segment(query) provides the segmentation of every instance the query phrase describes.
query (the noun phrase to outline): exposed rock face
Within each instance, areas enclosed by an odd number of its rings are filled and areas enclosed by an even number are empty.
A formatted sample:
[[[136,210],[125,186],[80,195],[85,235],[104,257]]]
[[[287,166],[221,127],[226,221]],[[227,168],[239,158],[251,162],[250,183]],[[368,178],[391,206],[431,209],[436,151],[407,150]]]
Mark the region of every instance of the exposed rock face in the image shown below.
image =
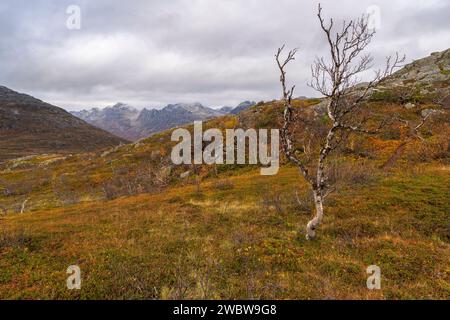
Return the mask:
[[[139,137],[146,137],[153,133],[159,132],[177,126],[190,123],[194,121],[210,119],[224,114],[222,112],[209,108],[205,107],[198,103],[195,104],[170,104],[161,110],[153,109],[143,109],[138,118],[136,123]]]
[[[386,88],[391,89],[399,88],[404,89],[416,90],[416,94],[424,96],[430,96],[438,94],[441,96],[448,96],[450,93],[450,49],[445,50],[446,51],[432,53],[430,56],[417,60],[407,65],[384,80],[377,89],[382,90]]]
[[[32,154],[51,153],[67,153],[89,151],[104,147],[117,145],[127,141],[91,125],[60,108],[49,104],[28,95],[16,92],[0,85],[0,161]]]
[[[386,83],[394,85],[404,85],[410,83],[418,83],[426,85],[446,83],[450,80],[450,48],[442,52],[436,52],[427,57],[415,61],[407,65],[400,70],[396,72],[390,77]]]
[[[236,114],[256,104],[250,101],[241,102],[236,108],[228,107],[224,107],[220,109],[214,109],[206,107],[199,103],[188,104],[184,103],[170,104],[160,110],[156,109],[144,109],[140,111],[121,103],[102,109],[94,108],[90,110],[85,110],[72,112],[72,114],[92,124],[110,132],[118,136],[131,140],[137,140],[148,136],[152,134],[178,126],[191,123],[194,121],[201,121],[228,114]]]
[[[71,112],[74,115],[97,127],[101,128],[116,135],[129,140],[135,140],[136,136],[134,130],[134,125],[139,115],[139,110],[122,103],[118,103],[113,106],[104,108],[105,109],[94,108],[90,110],[75,111]]]
[[[90,110],[84,110],[76,112],[72,112],[72,114],[92,124],[126,139],[135,140],[146,137],[154,133],[158,132],[181,125],[190,123],[197,120],[204,120],[223,115],[224,112],[205,107],[199,103],[189,104],[170,104],[160,110],[156,109],[144,109],[140,111],[134,108],[121,103],[116,104],[116,105],[102,109],[94,108]]]

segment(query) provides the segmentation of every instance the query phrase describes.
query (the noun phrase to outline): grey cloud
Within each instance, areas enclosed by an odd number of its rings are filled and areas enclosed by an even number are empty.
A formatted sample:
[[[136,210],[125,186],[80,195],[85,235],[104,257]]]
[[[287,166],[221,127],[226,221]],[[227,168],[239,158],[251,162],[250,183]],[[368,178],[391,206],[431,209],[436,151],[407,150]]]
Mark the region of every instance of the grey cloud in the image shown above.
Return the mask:
[[[300,47],[299,57],[289,68],[289,79],[297,84],[298,95],[316,95],[306,84],[310,75],[309,67],[315,56],[327,54],[326,45],[316,20],[316,1],[280,0],[228,0],[114,1],[38,0],[33,2],[21,0],[4,0],[0,5],[0,84],[28,93],[68,109],[105,105],[120,101],[139,106],[156,107],[169,103],[199,101],[212,106],[233,105],[243,100],[267,100],[279,97],[278,76],[273,59],[276,48],[285,42],[288,47]],[[369,5],[379,5],[381,14],[381,27],[371,47],[378,67],[384,56],[396,50],[406,54],[409,60],[419,58],[434,51],[447,49],[450,38],[450,21],[447,17],[450,7],[447,0],[422,1],[390,0],[336,1],[322,1],[326,16],[333,16],[336,20],[355,17],[365,12]],[[65,10],[69,4],[80,5],[82,12],[82,30],[70,31],[65,27],[67,16]]]

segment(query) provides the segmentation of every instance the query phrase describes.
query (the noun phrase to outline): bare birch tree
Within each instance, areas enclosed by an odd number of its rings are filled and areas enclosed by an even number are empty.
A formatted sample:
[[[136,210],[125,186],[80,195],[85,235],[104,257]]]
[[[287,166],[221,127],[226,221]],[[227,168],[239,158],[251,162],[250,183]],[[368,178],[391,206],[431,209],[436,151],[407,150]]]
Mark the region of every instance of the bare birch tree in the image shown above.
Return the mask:
[[[368,27],[368,16],[363,16],[357,19],[343,22],[341,27],[335,32],[333,19],[326,23],[322,14],[322,8],[319,3],[317,15],[329,48],[330,55],[328,60],[322,57],[316,59],[311,68],[312,72],[312,81],[308,84],[326,98],[326,112],[329,119],[329,125],[327,133],[318,150],[318,154],[314,159],[314,165],[308,165],[311,161],[311,155],[308,148],[296,149],[294,145],[293,127],[294,123],[293,116],[292,99],[295,86],[288,88],[286,82],[286,65],[294,60],[298,49],[290,50],[285,58],[281,57],[284,47],[279,48],[275,56],[280,73],[280,78],[284,108],[284,123],[281,129],[282,149],[287,159],[297,165],[304,177],[311,187],[314,199],[315,215],[313,219],[309,221],[306,227],[306,238],[310,240],[315,238],[317,229],[321,222],[324,214],[324,200],[333,189],[327,176],[327,159],[332,151],[336,149],[345,139],[350,132],[370,133],[378,131],[381,127],[370,130],[363,127],[367,120],[357,116],[358,112],[366,101],[374,87],[384,78],[392,73],[404,60],[397,54],[393,57],[387,57],[384,70],[377,70],[372,80],[366,83],[360,83],[359,75],[372,68],[373,59],[371,55],[364,52],[376,32]],[[308,145],[311,141],[302,141],[303,145]]]

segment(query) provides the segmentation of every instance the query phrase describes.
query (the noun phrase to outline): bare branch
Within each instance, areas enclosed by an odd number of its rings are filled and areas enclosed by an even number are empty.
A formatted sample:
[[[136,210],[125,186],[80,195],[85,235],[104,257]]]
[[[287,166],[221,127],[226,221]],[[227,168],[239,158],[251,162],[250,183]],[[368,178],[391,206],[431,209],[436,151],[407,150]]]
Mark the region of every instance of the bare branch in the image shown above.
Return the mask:
[[[285,69],[288,63],[295,59],[296,49],[290,51],[284,59],[281,56],[285,46],[280,47],[275,56],[280,73],[284,110],[284,122],[281,132],[283,151],[288,160],[296,164],[311,187],[313,193],[316,212],[316,216],[307,224],[306,235],[309,240],[315,237],[315,230],[320,224],[323,214],[323,201],[334,189],[330,186],[326,168],[328,156],[344,142],[350,133],[362,133],[371,134],[378,133],[385,123],[381,122],[379,128],[370,130],[364,127],[366,120],[357,121],[362,117],[358,113],[376,86],[385,78],[392,74],[396,68],[405,61],[405,57],[400,57],[397,52],[395,56],[386,58],[386,64],[383,70],[376,71],[373,79],[364,84],[360,84],[359,75],[373,67],[373,57],[369,54],[364,53],[376,32],[368,27],[368,16],[364,15],[356,19],[343,22],[340,28],[335,28],[333,18],[326,22],[321,5],[319,3],[317,16],[322,30],[329,47],[329,60],[322,57],[316,57],[311,67],[311,80],[308,85],[324,96],[326,100],[326,112],[331,123],[326,134],[325,140],[320,146],[317,161],[317,167],[313,173],[309,173],[305,160],[309,163],[312,159],[311,150],[311,139],[307,142],[302,140],[303,150],[301,157],[294,151],[293,142],[292,96],[295,87],[288,89],[286,85],[286,73]],[[416,128],[416,133],[423,124],[419,124]]]
[[[313,181],[312,177],[309,174],[308,170],[305,165],[297,156],[293,149],[292,134],[289,126],[292,124],[292,98],[295,86],[292,86],[291,89],[287,89],[286,82],[286,74],[285,67],[290,61],[295,60],[295,56],[297,52],[297,48],[289,51],[287,57],[283,59],[281,55],[285,46],[284,45],[278,49],[275,55],[276,60],[280,73],[280,81],[282,88],[282,92],[284,108],[283,119],[284,117],[284,123],[281,131],[282,145],[283,151],[287,159],[291,161],[297,165],[305,179],[309,181]]]

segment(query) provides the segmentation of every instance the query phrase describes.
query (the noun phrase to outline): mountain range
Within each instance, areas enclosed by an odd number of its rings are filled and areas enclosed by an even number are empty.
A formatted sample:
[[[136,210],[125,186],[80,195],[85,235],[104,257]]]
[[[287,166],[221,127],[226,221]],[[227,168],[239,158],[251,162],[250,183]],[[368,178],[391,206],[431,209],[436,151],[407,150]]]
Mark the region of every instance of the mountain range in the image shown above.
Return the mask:
[[[101,109],[99,108],[93,108],[89,110],[74,111],[70,112],[75,116],[95,126],[103,129],[113,134],[128,140],[137,140],[148,136],[154,133],[163,131],[178,126],[190,123],[194,121],[210,119],[228,114],[236,114],[256,104],[252,101],[245,101],[234,107],[224,107],[217,109],[206,107],[199,103],[185,103],[169,104],[161,109],[146,109],[139,110],[123,103],[118,103],[112,106]]]

